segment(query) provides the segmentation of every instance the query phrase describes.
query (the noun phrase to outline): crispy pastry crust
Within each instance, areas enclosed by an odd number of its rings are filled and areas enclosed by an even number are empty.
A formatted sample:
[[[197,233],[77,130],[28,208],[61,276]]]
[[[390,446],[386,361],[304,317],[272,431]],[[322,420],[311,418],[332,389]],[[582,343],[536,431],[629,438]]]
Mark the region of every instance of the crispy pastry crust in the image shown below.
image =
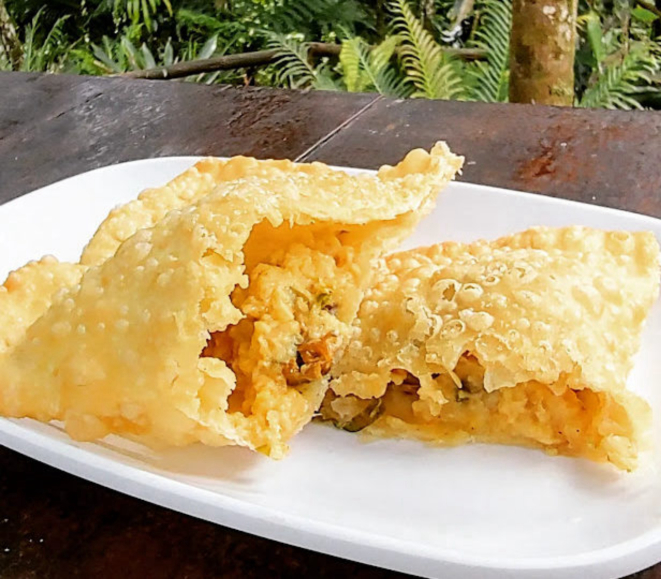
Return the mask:
[[[54,294],[79,282],[85,268],[77,264],[61,263],[52,257],[45,257],[39,261],[31,262],[23,267],[11,273],[0,288],[0,355],[23,338],[25,330],[45,312],[51,304]]]
[[[240,156],[225,160],[214,158],[203,159],[164,186],[145,190],[137,199],[111,211],[83,251],[81,263],[87,265],[97,265],[112,256],[120,244],[140,229],[153,226],[170,211],[193,203],[210,193],[220,185],[247,178],[256,177],[266,180],[279,178],[283,173],[296,178],[308,178],[314,185],[310,193],[326,200],[328,209],[335,220],[354,222],[353,212],[360,212],[363,206],[368,213],[370,205],[379,204],[390,197],[395,205],[401,202],[406,187],[411,187],[414,198],[418,193],[419,187],[433,187],[437,194],[461,168],[464,158],[452,154],[445,143],[438,142],[432,150],[431,155],[421,149],[412,150],[403,162],[394,167],[384,166],[379,170],[378,181],[366,176],[348,179],[345,175],[320,162],[306,163],[295,163],[289,160],[261,160]],[[362,197],[363,204],[343,204],[342,197],[353,187],[349,184],[356,179],[363,182],[364,190]],[[388,183],[403,178],[402,187],[389,190]],[[429,204],[434,202],[434,196],[427,196],[423,202],[430,209]],[[356,222],[361,222],[358,214]]]
[[[420,383],[407,405],[413,409],[408,416],[384,408],[364,432],[382,436],[412,436],[436,442],[454,443],[477,439],[540,446],[550,451],[612,462],[622,468],[633,468],[649,417],[648,405],[624,388],[645,318],[659,291],[658,245],[652,233],[605,232],[579,227],[562,228],[536,228],[492,242],[481,241],[471,244],[447,243],[390,256],[385,270],[363,301],[355,327],[355,335],[333,371],[332,391],[341,397],[380,398],[407,373]],[[565,432],[567,423],[582,422],[571,435]],[[536,417],[536,425],[524,425],[526,415]],[[478,383],[478,396],[469,389],[471,381]]]

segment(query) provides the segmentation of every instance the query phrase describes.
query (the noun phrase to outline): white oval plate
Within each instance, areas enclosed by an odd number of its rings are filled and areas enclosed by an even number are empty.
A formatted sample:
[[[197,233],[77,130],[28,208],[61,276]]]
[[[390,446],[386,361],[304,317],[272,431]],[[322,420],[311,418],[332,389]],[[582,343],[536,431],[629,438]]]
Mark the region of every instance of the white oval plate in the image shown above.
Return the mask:
[[[475,578],[572,577],[619,577],[661,561],[661,502],[660,451],[654,454],[645,468],[628,475],[580,460],[549,457],[540,452],[518,448],[478,445],[436,450],[410,441],[382,441],[364,445],[353,435],[314,423],[292,442],[290,456],[278,463],[244,449],[193,447],[156,453],[112,436],[96,444],[72,442],[56,424],[46,425],[27,420],[0,420],[0,443],[30,457],[111,488],[201,518],[272,539],[350,559],[422,576]],[[142,188],[163,183],[195,162],[194,157],[175,157],[132,162],[103,168],[56,183],[0,206],[0,277],[29,260],[50,253],[64,260],[76,260],[83,246],[112,206],[134,198]],[[441,194],[436,211],[422,223],[407,247],[450,239],[492,238],[531,226],[580,224],[611,229],[652,230],[661,240],[661,221],[653,218],[550,198],[457,182]],[[661,388],[656,387],[661,371],[661,308],[655,305],[629,386],[646,397],[656,410],[656,446],[661,449]]]

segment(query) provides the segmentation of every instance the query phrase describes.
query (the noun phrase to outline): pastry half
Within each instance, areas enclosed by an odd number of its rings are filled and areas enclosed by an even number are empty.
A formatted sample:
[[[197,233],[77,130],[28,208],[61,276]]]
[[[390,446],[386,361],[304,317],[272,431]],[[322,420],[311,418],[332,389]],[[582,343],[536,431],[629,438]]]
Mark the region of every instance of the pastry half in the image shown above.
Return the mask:
[[[605,232],[578,227],[558,229],[538,228],[497,240],[470,244],[449,243],[393,255],[361,305],[351,342],[334,369],[332,384],[322,407],[322,416],[339,426],[380,437],[411,437],[443,445],[479,441],[532,446],[553,453],[610,462],[622,469],[633,469],[651,416],[648,404],[625,387],[639,343],[643,323],[657,295],[659,278],[658,245],[652,233]]]
[[[432,206],[437,193],[454,175],[462,162],[442,144],[428,152],[414,150],[396,167],[383,167],[376,176],[351,176],[319,166],[308,170],[291,166],[218,184],[212,192],[159,218],[152,227],[139,228],[114,250],[105,241],[96,266],[76,266],[71,281],[55,293],[49,281],[24,293],[50,295],[38,303],[44,314],[19,320],[0,362],[0,411],[3,415],[62,421],[72,437],[88,441],[114,432],[152,444],[183,445],[199,441],[211,445],[240,444],[277,458],[285,454],[288,439],[300,430],[318,408],[326,389],[332,360],[345,344],[349,330],[370,279],[374,260],[404,237]],[[69,270],[70,264],[52,264],[48,267]],[[5,304],[17,290],[5,294]]]
[[[113,209],[99,227],[83,251],[80,263],[84,265],[98,265],[113,255],[121,243],[141,229],[153,226],[170,211],[193,204],[219,187],[226,187],[244,179],[257,178],[267,183],[266,195],[269,182],[279,183],[283,179],[292,179],[301,184],[307,182],[312,184],[308,192],[299,194],[318,195],[321,190],[330,204],[328,209],[339,216],[348,212],[359,211],[363,208],[349,204],[342,208],[342,197],[351,194],[351,189],[362,182],[368,191],[376,195],[382,194],[390,185],[399,186],[399,196],[406,186],[411,186],[414,196],[419,194],[420,186],[430,188],[437,193],[462,166],[463,158],[452,154],[445,143],[438,142],[430,154],[421,149],[410,151],[405,161],[394,167],[385,166],[380,169],[377,180],[367,175],[351,177],[320,162],[298,163],[286,159],[278,160],[271,159],[263,160],[242,156],[225,159],[211,157],[203,159],[163,186],[144,190],[135,200]],[[366,194],[364,200],[368,208],[372,203],[382,204],[384,199],[372,201]],[[427,202],[433,202],[433,197],[427,197]],[[392,197],[392,191],[385,195]],[[399,185],[394,184],[401,179]]]

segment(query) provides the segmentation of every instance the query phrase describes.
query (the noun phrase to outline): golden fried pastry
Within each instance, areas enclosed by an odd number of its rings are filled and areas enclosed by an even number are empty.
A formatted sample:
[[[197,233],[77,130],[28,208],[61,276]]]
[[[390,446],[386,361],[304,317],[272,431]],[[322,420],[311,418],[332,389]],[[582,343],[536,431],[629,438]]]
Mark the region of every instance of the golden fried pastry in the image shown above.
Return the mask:
[[[32,262],[10,274],[0,289],[0,355],[16,343],[23,337],[25,330],[45,312],[51,304],[54,294],[79,282],[85,268],[79,264],[61,263],[52,257],[46,257],[37,262]]]
[[[120,244],[140,229],[153,226],[171,210],[176,209],[192,204],[213,191],[218,185],[247,177],[259,177],[267,179],[271,176],[286,173],[298,173],[319,174],[333,171],[322,163],[311,164],[295,163],[288,160],[259,160],[249,157],[237,156],[229,159],[205,158],[161,187],[146,189],[134,200],[113,209],[100,226],[84,250],[80,262],[86,265],[98,265],[114,254]]]
[[[85,248],[81,257],[81,263],[85,265],[98,265],[114,254],[120,244],[140,229],[153,226],[170,211],[193,203],[210,193],[220,185],[246,178],[279,179],[284,175],[313,180],[316,190],[327,190],[342,194],[344,185],[340,173],[320,162],[306,163],[295,163],[289,160],[259,160],[248,157],[238,156],[226,160],[215,158],[205,158],[164,186],[145,190],[134,200],[111,211]],[[443,187],[449,178],[461,168],[464,159],[450,154],[444,142],[436,146],[434,157],[438,160],[436,167],[427,166],[430,158],[424,151],[419,149],[409,154],[406,163],[396,168],[382,168],[380,175],[382,181],[390,181],[398,177],[405,177],[414,188],[422,180],[429,180],[435,171],[439,178],[437,190]],[[376,182],[368,177],[361,177],[369,188]],[[332,200],[336,211],[339,205],[338,200]],[[441,157],[443,165],[437,165]],[[373,194],[379,194],[377,187]]]
[[[362,303],[351,342],[333,370],[333,378],[322,408],[322,417],[346,429],[380,437],[410,437],[444,445],[478,441],[523,445],[545,449],[549,453],[582,457],[633,469],[651,416],[648,404],[624,387],[646,316],[657,295],[659,278],[658,244],[651,233],[604,232],[576,226],[562,229],[538,228],[494,241],[468,244],[449,243],[393,255]]]
[[[3,415],[62,421],[72,437],[86,441],[117,432],[153,444],[183,445],[199,441],[212,445],[241,444],[277,458],[285,454],[287,440],[308,422],[323,398],[332,360],[343,345],[371,274],[373,260],[407,234],[431,207],[437,193],[454,175],[462,162],[440,143],[429,152],[414,150],[396,167],[383,167],[376,176],[350,176],[316,164],[309,168],[283,163],[281,168],[222,183],[192,204],[184,204],[203,189],[194,178],[173,197],[144,196],[150,204],[128,206],[111,216],[88,248],[88,260],[95,262],[69,290],[57,293],[50,307],[0,359],[0,411]]]

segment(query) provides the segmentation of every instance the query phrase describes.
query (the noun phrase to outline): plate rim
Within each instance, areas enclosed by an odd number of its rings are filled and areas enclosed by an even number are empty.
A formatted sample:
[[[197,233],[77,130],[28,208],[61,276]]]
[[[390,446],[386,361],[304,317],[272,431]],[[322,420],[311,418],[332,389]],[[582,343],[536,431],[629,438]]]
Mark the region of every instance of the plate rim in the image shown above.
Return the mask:
[[[98,172],[102,172],[146,163],[151,164],[166,164],[174,162],[190,162],[191,166],[202,159],[209,158],[228,160],[233,157],[221,156],[197,155],[169,155],[171,156],[149,157],[113,163],[78,173],[53,182],[22,194],[7,201],[0,203],[0,211],[7,206],[16,207],[25,198],[46,192],[51,188],[59,187],[72,180],[90,176]],[[465,181],[452,180],[449,185],[454,188],[470,188],[477,187],[486,191],[490,191],[512,197],[534,198],[536,202],[550,203],[563,205],[568,208],[580,206],[589,208],[593,211],[603,214],[634,216],[642,219],[661,223],[661,219],[644,213],[616,208],[558,197],[541,193],[537,193]],[[332,165],[327,165],[332,169],[336,170],[370,174],[377,174],[377,169]],[[270,160],[271,158],[257,158],[261,160]],[[314,160],[309,163],[323,161]]]
[[[351,555],[351,559],[379,566],[378,557],[388,554],[404,558],[401,564],[387,568],[410,573],[412,566],[403,564],[405,560],[418,565],[426,563],[435,567],[448,564],[460,569],[473,568],[481,577],[505,571],[527,578],[531,572],[548,572],[581,573],[600,570],[607,571],[609,566],[616,562],[624,563],[627,558],[650,558],[652,565],[661,554],[661,526],[614,546],[597,549],[574,555],[512,559],[462,555],[454,551],[421,546],[412,542],[292,515],[177,480],[166,475],[120,462],[85,447],[95,444],[58,439],[45,433],[26,428],[22,423],[36,423],[39,427],[54,428],[51,424],[42,424],[27,418],[19,419],[0,418],[0,442],[19,453],[67,473],[142,500],[217,524],[280,542],[340,557],[347,558],[345,550],[361,549],[359,553]],[[245,521],[229,522],[205,515],[197,510],[212,505],[213,513],[232,519],[234,514]],[[328,539],[343,546],[339,548],[315,545],[316,541]],[[192,501],[193,505],[173,506],[168,497]],[[637,563],[626,573],[633,573],[648,566]],[[268,525],[268,530],[252,528],[264,523]],[[276,534],[284,530],[288,536],[285,540]],[[159,491],[158,498],[148,495],[155,490]],[[62,458],[64,463],[56,464],[53,458]],[[645,552],[653,549],[658,555]]]

